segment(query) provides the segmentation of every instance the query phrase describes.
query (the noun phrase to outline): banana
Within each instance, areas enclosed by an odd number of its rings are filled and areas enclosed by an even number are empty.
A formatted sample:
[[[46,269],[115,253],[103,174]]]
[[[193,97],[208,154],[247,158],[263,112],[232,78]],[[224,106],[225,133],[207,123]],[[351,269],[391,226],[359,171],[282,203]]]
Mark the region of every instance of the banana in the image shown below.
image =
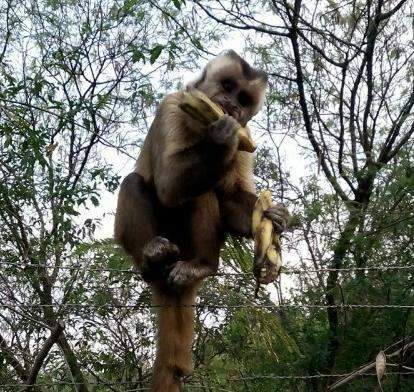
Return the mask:
[[[252,216],[252,234],[254,239],[256,239],[256,234],[262,219],[263,213],[263,209],[262,204],[260,198],[258,198],[255,204],[255,205]]]
[[[261,263],[266,254],[267,250],[272,243],[273,225],[271,221],[267,218],[263,218],[261,222],[257,231],[257,234],[255,238],[255,259],[257,259],[257,262]]]
[[[277,271],[276,272],[278,273],[282,265],[281,255],[280,254],[280,250],[277,250],[276,246],[273,244],[271,244],[267,250],[266,253],[267,258],[268,258],[271,263],[271,264],[275,266]]]
[[[263,216],[263,212],[272,206],[271,192],[268,190],[264,190],[259,196],[254,208],[252,218],[252,231],[254,239],[254,273],[258,283],[270,283],[276,279],[280,271],[282,265],[280,241],[280,236],[274,232],[273,224],[271,220]]]
[[[224,112],[221,107],[212,101],[202,92],[196,89],[193,89],[188,92],[184,92],[184,99],[179,105],[180,108],[198,122],[205,124],[209,124],[214,122],[221,118],[224,114]],[[256,146],[252,140],[246,129],[240,126],[237,132],[239,142],[238,148],[240,151],[255,152]]]
[[[268,190],[264,190],[266,191],[262,191],[255,204],[255,205],[252,216],[252,233],[254,238],[256,237],[256,233],[259,226],[262,221],[262,219],[264,219],[268,220],[269,219],[263,217],[263,211],[271,207],[272,203],[271,196],[271,192]]]
[[[201,123],[205,123],[207,122],[205,116],[202,115],[202,113],[195,109],[193,105],[188,102],[184,102],[180,104],[180,108],[189,115],[195,120]]]
[[[238,150],[253,153],[256,149],[257,147],[246,130],[246,129],[242,127],[238,129],[237,134],[239,140],[238,149]]]

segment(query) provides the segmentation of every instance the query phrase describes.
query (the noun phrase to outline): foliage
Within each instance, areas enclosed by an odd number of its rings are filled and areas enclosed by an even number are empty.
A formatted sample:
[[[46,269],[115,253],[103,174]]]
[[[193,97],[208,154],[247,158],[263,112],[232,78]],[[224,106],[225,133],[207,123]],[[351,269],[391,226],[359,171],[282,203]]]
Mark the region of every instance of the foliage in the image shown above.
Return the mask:
[[[349,373],[372,360],[381,349],[389,354],[413,339],[414,321],[411,308],[373,308],[369,305],[413,305],[413,268],[414,241],[413,70],[412,12],[407,1],[323,2],[250,1],[212,2],[168,1],[22,1],[0,1],[3,17],[0,24],[0,339],[0,389],[15,392],[26,382],[40,351],[59,321],[66,326],[45,359],[36,379],[38,391],[128,391],[147,387],[154,353],[153,315],[149,291],[111,239],[98,239],[108,221],[102,215],[108,194],[115,193],[124,170],[122,158],[132,163],[150,122],[153,109],[161,96],[181,83],[178,73],[199,61],[236,36],[250,61],[259,63],[269,73],[269,88],[263,112],[253,124],[254,134],[262,146],[257,153],[255,171],[258,189],[272,188],[275,201],[285,202],[296,216],[296,228],[283,239],[284,271],[280,282],[257,292],[251,274],[252,250],[250,241],[228,237],[222,253],[222,273],[208,280],[201,289],[194,349],[195,374],[187,383],[186,390],[275,391],[323,391],[338,378],[317,376]],[[413,367],[413,349],[388,358],[395,365],[383,382],[383,390],[406,391],[413,390],[413,376],[401,374]],[[377,389],[377,378],[365,375],[345,384],[337,390],[364,391]],[[340,304],[362,304],[363,308],[340,308]],[[301,376],[310,378],[281,378],[285,376]]]

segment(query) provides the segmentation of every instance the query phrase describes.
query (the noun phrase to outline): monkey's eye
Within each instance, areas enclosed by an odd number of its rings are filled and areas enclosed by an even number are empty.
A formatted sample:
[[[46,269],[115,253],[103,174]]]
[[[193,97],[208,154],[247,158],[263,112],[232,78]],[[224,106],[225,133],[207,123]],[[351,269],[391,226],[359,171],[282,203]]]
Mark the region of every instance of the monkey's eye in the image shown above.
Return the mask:
[[[225,91],[230,92],[236,87],[236,83],[231,79],[227,78],[221,81],[222,86]]]
[[[244,91],[241,91],[238,96],[238,100],[241,106],[246,107],[251,106],[252,102],[253,102],[251,96]]]

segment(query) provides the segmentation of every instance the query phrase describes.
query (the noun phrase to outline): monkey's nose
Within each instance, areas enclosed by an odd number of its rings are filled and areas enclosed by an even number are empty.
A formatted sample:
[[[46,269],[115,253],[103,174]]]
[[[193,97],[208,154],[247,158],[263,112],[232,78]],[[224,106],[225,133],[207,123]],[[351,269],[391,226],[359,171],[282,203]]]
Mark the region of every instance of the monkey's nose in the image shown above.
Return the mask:
[[[237,107],[231,103],[229,102],[225,102],[223,106],[224,109],[226,113],[232,116],[236,113],[237,109]]]

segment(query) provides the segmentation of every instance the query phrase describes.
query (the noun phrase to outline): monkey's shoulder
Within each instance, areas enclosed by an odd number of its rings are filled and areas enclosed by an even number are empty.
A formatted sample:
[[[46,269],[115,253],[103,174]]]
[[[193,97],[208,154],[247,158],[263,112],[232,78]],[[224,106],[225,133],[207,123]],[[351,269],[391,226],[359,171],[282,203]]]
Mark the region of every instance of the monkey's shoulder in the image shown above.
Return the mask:
[[[184,91],[175,91],[177,92],[170,93],[164,96],[164,97],[159,104],[157,108],[156,114],[156,118],[162,118],[160,119],[171,120],[172,117],[175,123],[178,120],[183,120],[187,117],[179,106],[183,102],[184,98]]]
[[[193,132],[201,126],[178,107],[184,98],[184,91],[178,91],[165,95],[158,106],[154,118],[140,152],[136,165],[136,171],[142,175],[148,182],[154,175],[153,171],[158,161],[171,159],[179,152],[187,149],[196,143],[200,137],[200,132]]]
[[[151,127],[151,131],[154,131],[158,133],[162,133],[164,136],[184,138],[190,137],[193,138],[199,133],[187,132],[190,130],[196,130],[198,131],[201,125],[181,109],[180,106],[184,99],[184,91],[180,90],[166,95],[158,105],[154,121]]]

